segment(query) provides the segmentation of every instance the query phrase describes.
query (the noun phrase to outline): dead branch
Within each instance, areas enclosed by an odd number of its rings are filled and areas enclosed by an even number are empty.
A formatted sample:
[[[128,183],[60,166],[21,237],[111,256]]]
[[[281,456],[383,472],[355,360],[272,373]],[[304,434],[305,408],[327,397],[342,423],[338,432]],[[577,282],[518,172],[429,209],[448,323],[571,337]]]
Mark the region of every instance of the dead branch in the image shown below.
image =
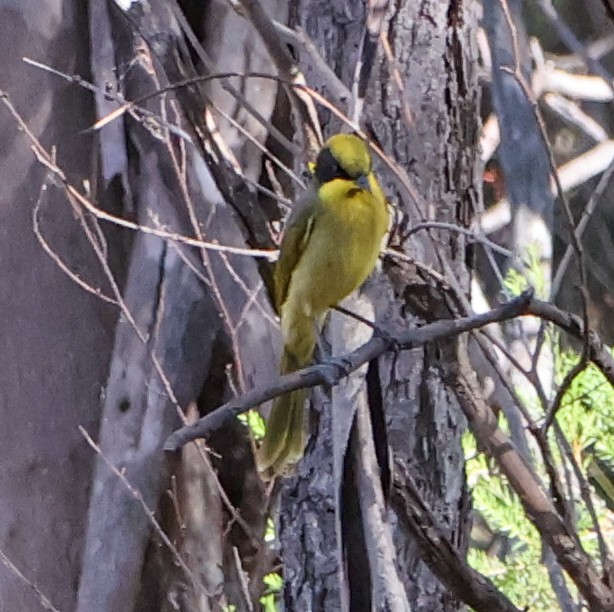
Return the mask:
[[[458,362],[449,374],[449,384],[454,391],[474,433],[479,443],[488,455],[495,459],[511,485],[518,495],[527,516],[538,530],[545,541],[551,548],[561,566],[565,569],[580,591],[592,610],[609,610],[614,608],[614,592],[603,581],[589,556],[580,545],[575,533],[569,531],[543,488],[539,479],[523,458],[510,439],[499,427],[492,411],[483,399],[465,349],[462,345],[459,349]]]
[[[420,494],[414,481],[405,465],[399,461],[395,461],[393,476],[392,503],[399,518],[409,530],[422,551],[422,559],[439,579],[457,598],[479,612],[519,612],[518,608],[502,593],[494,585],[490,580],[469,566],[461,554],[453,545]]]
[[[437,321],[431,324],[410,330],[394,338],[390,336],[378,334],[355,351],[339,359],[312,366],[278,378],[274,383],[265,387],[254,389],[216,409],[192,425],[181,428],[170,435],[164,446],[165,451],[175,451],[192,440],[204,437],[210,432],[221,428],[228,420],[284,393],[301,388],[308,388],[320,385],[333,386],[350,373],[393,348],[407,349],[460,334],[492,323],[511,319],[526,313],[532,298],[532,291],[528,291],[509,302],[484,314],[476,314],[464,318]]]

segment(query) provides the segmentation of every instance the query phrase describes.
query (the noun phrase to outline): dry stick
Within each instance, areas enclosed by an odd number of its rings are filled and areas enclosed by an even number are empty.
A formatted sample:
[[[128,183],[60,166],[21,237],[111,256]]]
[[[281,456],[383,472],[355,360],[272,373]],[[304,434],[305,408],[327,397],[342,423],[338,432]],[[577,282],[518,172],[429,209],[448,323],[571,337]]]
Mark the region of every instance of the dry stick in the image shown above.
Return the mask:
[[[209,272],[209,287],[227,327],[233,349],[232,353],[236,373],[241,389],[244,390],[243,379],[242,381],[243,371],[240,361],[240,349],[236,336],[236,330],[226,304],[223,298],[214,273],[209,254],[205,248],[200,250],[203,267]],[[189,220],[192,226],[192,230],[200,241],[203,237],[198,217],[188,186],[184,170],[186,166],[186,157],[185,144],[181,141],[180,147],[181,156],[179,160],[174,147],[167,133],[165,140],[170,160],[175,173],[181,194],[187,210]],[[164,105],[161,112],[165,111]]]
[[[137,111],[147,116],[151,119],[159,121],[160,125],[178,134],[178,128],[162,120],[146,109],[140,106],[141,102],[179,88],[206,81],[219,79],[223,80],[231,77],[271,79],[288,85],[298,90],[303,91],[347,125],[354,129],[355,125],[350,118],[338,109],[319,93],[306,85],[288,80],[268,73],[252,72],[243,73],[231,71],[205,76],[200,76],[182,80],[146,95],[133,102],[127,102],[123,98],[102,92],[105,95],[111,95],[123,106],[97,122],[92,129],[99,129],[122,114]],[[421,220],[425,222],[422,211],[426,209],[426,202],[401,167],[387,156],[378,146],[371,142],[365,133],[359,130],[357,132],[392,172],[398,187],[410,197]],[[232,247],[226,247],[212,243],[200,244],[196,241],[173,234],[165,235],[147,228],[140,228],[141,230],[197,247],[202,246],[215,250],[231,252],[248,255],[248,249],[236,249]],[[89,89],[97,93],[101,93],[99,88],[89,83],[80,77],[67,75],[40,63],[28,60],[29,63]],[[120,220],[106,213],[106,221],[115,222],[131,229],[138,229],[124,220]],[[250,250],[256,256],[273,258],[275,254],[265,251]],[[182,130],[180,136],[192,144],[192,139]],[[0,97],[6,97],[1,90]]]
[[[211,596],[187,565],[181,557],[177,549],[164,531],[155,517],[155,512],[149,508],[140,491],[132,486],[122,470],[120,470],[108,459],[99,446],[94,441],[85,428],[79,425],[78,429],[89,445],[101,458],[108,467],[122,483],[142,508],[154,530],[174,557],[175,561],[192,583],[195,591],[202,591],[209,597]]]
[[[549,303],[539,300],[533,299],[529,305],[528,309],[528,313],[550,322],[561,328],[574,337],[578,339],[588,338],[589,355],[591,360],[600,370],[611,385],[614,386],[614,359],[597,333],[592,330],[585,327],[581,318],[574,314],[561,310]]]
[[[459,233],[469,237],[475,242],[479,243],[509,258],[515,257],[512,252],[470,229],[450,223],[445,222],[427,221],[428,222],[419,223],[411,227],[408,231],[403,234],[403,238],[407,238],[417,232],[422,230],[439,229]]]
[[[351,93],[349,89],[337,76],[322,57],[313,41],[306,33],[303,29],[297,26],[294,30],[278,22],[274,22],[275,27],[278,31],[288,42],[300,44],[308,54],[319,77],[321,82],[326,90],[338,105],[347,105],[351,98]]]
[[[284,43],[281,39],[272,21],[262,7],[258,0],[239,0],[252,24],[260,36],[262,42],[266,48],[283,78],[288,81],[291,89],[286,91],[292,104],[294,95],[301,101],[303,106],[296,104],[300,122],[304,126],[310,126],[317,138],[319,146],[324,142],[315,105],[308,95],[303,95],[299,89],[293,89],[294,84],[304,85],[306,83],[303,75],[298,68]]]
[[[393,338],[386,336],[376,336],[355,351],[343,357],[317,365],[302,369],[290,374],[279,377],[272,385],[254,389],[214,410],[191,426],[183,427],[170,435],[164,447],[168,451],[175,451],[191,440],[204,437],[209,432],[220,428],[229,420],[253,407],[292,390],[323,385],[331,386],[364,364],[379,356],[396,345],[401,348],[409,348],[456,335],[492,323],[510,319],[526,313],[533,294],[529,291],[505,304],[486,313],[458,319],[440,321],[418,328],[410,330]]]
[[[614,34],[605,34],[591,42],[584,42],[587,55],[595,60],[601,60],[614,49]],[[567,55],[556,55],[552,62],[558,67],[569,70],[584,70],[586,67],[586,62],[575,53],[571,53]]]
[[[569,532],[565,524],[558,515],[551,501],[543,489],[538,477],[522,457],[506,434],[499,428],[495,416],[482,398],[479,387],[465,351],[461,347],[457,366],[451,371],[449,383],[454,390],[474,434],[489,455],[495,459],[511,485],[517,493],[527,515],[555,554],[558,561],[568,573],[589,605],[592,610],[614,610],[614,592],[604,584],[591,559],[577,542],[577,535]]]
[[[53,161],[47,150],[37,141],[31,139],[31,132],[27,130],[27,134],[33,145],[34,151],[38,158],[63,185],[66,190],[89,212],[95,217],[103,221],[109,222],[119,226],[190,246],[215,251],[271,260],[277,259],[278,250],[251,249],[218,244],[214,242],[209,242],[183,236],[177,233],[142,225],[108,213],[98,207],[71,184],[62,170]],[[6,93],[0,90],[0,98],[22,128],[27,128],[26,124],[11,103]]]
[[[223,78],[221,84],[225,91],[235,98],[240,105],[244,108],[262,125],[267,128],[270,134],[289,152],[295,154],[301,154],[300,149],[290,140],[275,126],[260,114],[255,107],[246,100],[242,93],[235,88],[226,78]],[[207,71],[214,72],[213,62],[207,54],[204,49],[176,1],[170,5],[176,19],[198,57]],[[241,76],[236,74],[231,76]]]
[[[557,422],[554,423],[555,432],[561,453],[569,462],[579,486],[582,499],[587,508],[597,536],[598,543],[602,568],[604,573],[608,578],[610,584],[612,584],[612,580],[614,568],[614,564],[610,554],[609,548],[604,538],[598,519],[593,502],[589,486],[580,466],[575,458],[572,448]]]
[[[99,87],[87,81],[79,75],[69,75],[40,62],[24,57],[22,61],[32,66],[43,70],[86,89],[94,93],[110,98],[121,106],[96,122],[92,127],[81,131],[81,134],[100,129],[112,121],[126,113],[141,113],[145,119],[153,121],[170,131],[181,139],[186,141],[195,146],[190,135],[179,127],[170,123],[166,122],[146,109],[137,107],[128,102],[119,94],[109,91],[104,91]]]
[[[43,193],[48,189],[50,172],[48,172],[41,186],[40,192],[32,212],[32,221],[34,233],[39,243],[43,249],[61,271],[80,287],[87,292],[104,301],[113,305],[118,305],[117,300],[103,293],[101,289],[90,284],[85,281],[76,273],[72,271],[57,252],[55,252],[44,236],[40,228],[39,215],[42,204]]]
[[[392,502],[399,519],[408,529],[422,550],[422,559],[443,584],[460,600],[479,612],[519,612],[518,608],[487,578],[471,567],[460,552],[452,544],[438,520],[424,501],[405,464],[397,460],[394,465],[393,476]]]
[[[22,583],[34,593],[42,608],[51,612],[60,612],[41,591],[38,586],[28,579],[10,559],[2,549],[0,549],[0,562]]]
[[[602,175],[585,208],[582,214],[575,231],[578,240],[581,240],[590,218],[596,209],[601,197],[609,183],[614,172],[614,160]],[[574,250],[572,245],[568,245],[566,250],[557,270],[552,286],[550,300],[554,301],[559,291],[564,277],[573,255]]]
[[[249,612],[253,612],[254,608],[251,598],[249,594],[249,590],[246,572],[243,568],[238,550],[236,546],[232,546],[232,552],[235,569],[240,587],[240,592],[243,599],[243,607]]]
[[[242,134],[248,140],[258,148],[263,155],[267,158],[267,161],[271,161],[289,177],[297,183],[301,188],[305,189],[306,187],[305,182],[291,169],[287,166],[276,156],[267,149],[264,145],[236,120],[231,116],[216,106],[212,105],[216,112]]]
[[[226,81],[228,77],[250,76],[249,74],[243,75],[236,72],[227,72],[189,78],[178,82],[170,86],[158,87],[154,92],[145,95],[133,101],[127,101],[123,96],[104,91],[99,87],[76,75],[68,75],[45,64],[24,58],[25,62],[95,93],[110,97],[121,106],[97,121],[91,129],[98,130],[127,112],[137,112],[148,119],[158,123],[162,127],[169,130],[194,146],[192,139],[186,132],[177,126],[161,118],[151,111],[141,106],[144,102],[154,97],[173,91],[178,88],[214,80]],[[242,126],[212,103],[212,107],[262,150],[262,145]],[[275,156],[265,150],[268,157],[293,180],[302,187],[305,187],[302,179],[286,166]],[[248,177],[241,175],[243,179],[256,189],[272,197],[277,199],[277,196]],[[261,121],[273,136],[275,135],[268,122],[252,111],[250,106],[245,102],[245,107],[257,120]],[[264,73],[252,73],[254,77],[261,76],[262,78],[275,76]],[[288,199],[284,199],[283,203],[288,203]]]

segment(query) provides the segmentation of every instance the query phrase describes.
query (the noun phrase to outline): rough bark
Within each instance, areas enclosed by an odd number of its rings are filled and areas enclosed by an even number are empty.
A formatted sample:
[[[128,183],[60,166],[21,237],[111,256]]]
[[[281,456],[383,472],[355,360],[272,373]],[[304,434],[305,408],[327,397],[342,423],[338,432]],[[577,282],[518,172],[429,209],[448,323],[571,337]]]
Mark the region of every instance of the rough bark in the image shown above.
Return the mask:
[[[384,27],[404,82],[405,94],[398,93],[380,46],[367,92],[366,117],[383,147],[407,171],[421,197],[417,203],[398,191],[384,171],[379,171],[406,218],[414,222],[425,219],[467,224],[477,195],[477,80],[470,67],[475,51],[471,35],[476,23],[473,4],[451,2],[401,2],[393,6]],[[455,343],[449,341],[381,360],[380,368],[391,450],[408,468],[439,522],[446,526],[449,539],[463,554],[467,545],[468,502],[465,490],[460,436],[466,424],[453,395],[444,385],[444,372],[455,360]],[[345,584],[340,586],[333,501],[335,488],[330,449],[330,407],[317,396],[316,404],[320,412],[314,430],[317,440],[295,480],[282,491],[280,533],[286,575],[285,602],[289,609],[335,609],[343,601]],[[331,4],[308,0],[295,3],[290,22],[303,28],[313,39],[324,58],[346,84],[351,87],[365,19],[363,4],[339,1]],[[371,290],[376,298],[377,318],[391,329],[451,315],[434,281],[396,275],[391,271],[391,281],[379,276]],[[451,610],[460,607],[422,562],[419,551],[401,525],[396,526],[397,565],[411,606],[418,610]],[[420,260],[451,279],[461,291],[468,292],[468,254],[463,238],[446,232],[430,232],[403,246]],[[408,102],[415,120],[413,125],[404,124],[402,102]],[[329,132],[337,130],[339,125],[330,123]],[[313,83],[317,86],[317,74],[312,74]],[[355,515],[341,520],[357,520]]]

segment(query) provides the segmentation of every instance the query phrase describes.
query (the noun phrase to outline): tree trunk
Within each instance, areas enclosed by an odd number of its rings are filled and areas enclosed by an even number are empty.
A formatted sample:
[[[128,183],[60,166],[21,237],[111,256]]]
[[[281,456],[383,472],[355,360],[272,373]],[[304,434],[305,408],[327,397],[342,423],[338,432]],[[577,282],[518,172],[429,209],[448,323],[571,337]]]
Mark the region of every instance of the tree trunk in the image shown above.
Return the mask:
[[[367,91],[365,116],[382,148],[406,170],[419,194],[417,201],[398,189],[380,164],[379,173],[409,226],[426,219],[467,225],[478,194],[477,120],[478,102],[477,79],[471,68],[476,52],[472,37],[476,24],[475,6],[454,1],[413,3],[408,1],[395,4],[382,30],[395,54],[395,66],[387,62],[380,43]],[[468,540],[468,502],[465,487],[460,437],[466,424],[456,401],[443,382],[447,366],[455,361],[455,340],[383,358],[379,367],[390,445],[395,456],[406,464],[451,541],[464,553]],[[346,570],[339,563],[335,497],[336,484],[331,447],[331,411],[343,409],[318,395],[313,401],[319,412],[316,425],[317,439],[298,476],[283,488],[279,528],[286,581],[284,596],[287,609],[338,609],[348,597],[356,597],[361,584],[368,592],[370,576],[364,558],[352,565],[350,552]],[[364,4],[352,2],[323,3],[311,0],[297,0],[291,12],[291,24],[302,27],[314,41],[323,57],[347,86],[351,88],[365,25]],[[420,269],[385,262],[384,271],[364,292],[374,297],[377,319],[389,331],[452,315],[434,275],[420,273]],[[396,565],[410,606],[417,610],[454,610],[460,606],[430,572],[417,549],[391,511],[387,517],[395,527]],[[403,248],[469,294],[469,254],[462,235],[442,231],[417,234]],[[367,533],[357,508],[351,509],[346,501],[341,519],[347,550],[348,538],[360,545],[360,532]],[[322,114],[329,134],[340,128],[326,111]],[[398,66],[405,91],[400,93],[390,73]],[[370,604],[380,605],[373,590]],[[314,85],[318,86],[317,74],[310,72]],[[302,68],[308,69],[308,62],[301,56]],[[411,113],[413,124],[403,121]]]
[[[43,604],[33,585],[61,611],[74,608],[94,455],[77,428],[81,425],[95,434],[98,426],[100,398],[106,377],[116,311],[72,281],[42,248],[33,229],[33,209],[39,206],[38,227],[49,247],[84,281],[108,294],[109,290],[79,220],[75,217],[61,187],[52,181],[41,191],[47,172],[35,159],[28,140],[4,106],[0,105],[0,267],[1,271],[0,370],[0,512],[0,599],[3,610],[43,610]],[[91,93],[24,63],[24,56],[47,64],[66,73],[88,75],[88,43],[87,12],[81,2],[28,0],[15,3],[0,2],[1,51],[3,66],[0,75],[0,86],[46,148],[57,147],[57,162],[76,185],[92,178],[91,150],[96,136],[80,133],[95,121]],[[111,238],[108,249],[119,255],[121,246]]]

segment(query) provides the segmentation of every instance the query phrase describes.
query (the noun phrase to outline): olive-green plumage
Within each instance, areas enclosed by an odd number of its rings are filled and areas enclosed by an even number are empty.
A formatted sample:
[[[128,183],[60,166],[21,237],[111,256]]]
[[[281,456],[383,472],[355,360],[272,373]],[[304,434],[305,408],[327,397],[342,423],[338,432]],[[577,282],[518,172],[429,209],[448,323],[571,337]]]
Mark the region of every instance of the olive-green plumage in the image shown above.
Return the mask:
[[[366,144],[356,135],[338,134],[329,139],[316,160],[313,183],[305,197],[296,205],[287,222],[275,274],[275,301],[280,316],[284,347],[280,367],[281,373],[289,373],[309,364],[312,359],[318,330],[328,309],[336,305],[360,286],[374,269],[388,224],[388,212],[384,194],[371,170],[371,158]],[[267,423],[267,432],[258,453],[259,471],[275,475],[288,473],[303,455],[305,443],[304,404],[306,396],[304,389],[280,396],[275,403]]]

